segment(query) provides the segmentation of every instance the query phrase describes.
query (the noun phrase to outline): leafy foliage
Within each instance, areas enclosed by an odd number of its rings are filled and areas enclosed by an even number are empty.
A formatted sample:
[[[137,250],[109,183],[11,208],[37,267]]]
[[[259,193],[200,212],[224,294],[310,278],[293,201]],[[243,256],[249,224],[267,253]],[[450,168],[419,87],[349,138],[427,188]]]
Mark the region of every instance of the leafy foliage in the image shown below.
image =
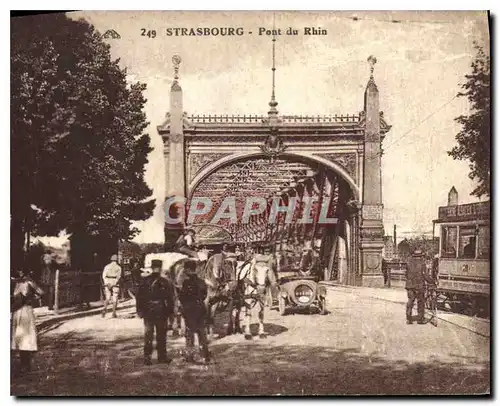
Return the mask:
[[[458,93],[458,97],[468,97],[471,109],[470,114],[458,116],[456,120],[463,127],[456,137],[457,144],[448,154],[458,160],[469,160],[469,178],[477,181],[478,185],[470,194],[479,197],[490,196],[491,137],[490,130],[490,59],[484,52],[482,48],[475,44],[477,55],[471,66],[472,72],[466,76],[466,82],[460,86],[464,90]]]
[[[80,233],[92,236],[104,236],[110,240],[129,240],[139,231],[131,226],[132,221],[146,219],[152,215],[155,202],[147,199],[153,193],[144,180],[144,170],[151,147],[149,136],[143,132],[148,125],[143,109],[145,84],[137,83],[127,86],[125,70],[120,68],[118,60],[111,60],[109,47],[91,25],[82,20],[74,22],[62,13],[42,16],[14,18],[11,23],[11,96],[12,220],[12,244],[18,248],[22,240],[20,235],[29,232],[33,234],[54,235],[65,228],[68,233]]]

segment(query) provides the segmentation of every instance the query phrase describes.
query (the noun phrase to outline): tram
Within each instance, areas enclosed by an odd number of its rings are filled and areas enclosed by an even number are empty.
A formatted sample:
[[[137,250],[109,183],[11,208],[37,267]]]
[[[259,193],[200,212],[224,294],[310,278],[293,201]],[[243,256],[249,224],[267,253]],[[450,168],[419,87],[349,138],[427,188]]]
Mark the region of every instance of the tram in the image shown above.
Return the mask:
[[[438,292],[453,311],[464,312],[473,315],[484,315],[489,316],[490,292],[490,201],[467,204],[451,204],[439,208],[438,219],[433,221],[434,229],[438,227],[440,242],[438,260]]]

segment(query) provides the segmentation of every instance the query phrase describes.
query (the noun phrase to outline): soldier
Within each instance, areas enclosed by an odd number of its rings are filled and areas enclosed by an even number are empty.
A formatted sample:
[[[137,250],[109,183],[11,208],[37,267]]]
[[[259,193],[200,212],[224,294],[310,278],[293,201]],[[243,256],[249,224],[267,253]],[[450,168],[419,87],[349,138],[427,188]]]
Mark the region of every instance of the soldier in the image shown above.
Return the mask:
[[[406,276],[406,288],[408,297],[408,301],[406,309],[406,316],[407,324],[412,324],[412,312],[415,300],[417,300],[417,311],[418,313],[417,324],[424,324],[425,290],[425,282],[433,284],[432,280],[426,272],[426,266],[422,251],[420,250],[415,250],[408,262]]]
[[[105,297],[104,308],[102,312],[102,317],[106,317],[105,316],[107,312],[107,307],[110,300],[111,300],[113,304],[112,317],[116,319],[116,310],[118,301],[119,289],[119,285],[122,274],[122,270],[117,262],[119,257],[115,254],[111,256],[111,262],[105,266],[102,274],[102,278],[104,289]]]
[[[197,334],[205,364],[210,362],[210,354],[208,348],[208,342],[206,332],[206,308],[204,302],[207,295],[207,285],[196,273],[196,263],[193,261],[186,261],[184,267],[184,278],[179,284],[179,300],[181,304],[181,310],[186,326],[185,330],[186,346],[186,351],[185,360],[188,362],[194,362],[194,335]]]
[[[152,260],[151,265],[152,273],[143,279],[138,290],[136,300],[137,315],[144,320],[144,365],[151,365],[151,358],[153,350],[153,336],[156,329],[156,346],[159,363],[169,363],[172,361],[167,356],[166,346],[167,320],[169,316],[173,313],[174,305],[174,295],[173,288],[169,281],[161,277],[162,264],[162,260]]]

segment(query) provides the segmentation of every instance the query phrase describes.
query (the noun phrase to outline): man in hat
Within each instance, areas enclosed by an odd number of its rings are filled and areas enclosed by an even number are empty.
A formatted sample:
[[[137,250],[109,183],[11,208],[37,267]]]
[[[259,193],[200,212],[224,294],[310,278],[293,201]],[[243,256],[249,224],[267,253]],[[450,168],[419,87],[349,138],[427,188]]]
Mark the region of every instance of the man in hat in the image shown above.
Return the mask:
[[[162,264],[162,260],[151,260],[151,266],[152,272],[142,280],[138,290],[136,299],[137,315],[144,320],[144,365],[151,365],[151,360],[153,349],[153,335],[156,330],[156,346],[159,363],[170,363],[171,361],[167,356],[166,346],[167,324],[168,317],[172,314],[174,307],[174,292],[171,283],[166,279],[161,277]]]
[[[421,250],[415,250],[412,255],[412,256],[408,261],[406,275],[406,285],[405,287],[407,291],[408,299],[406,310],[406,316],[407,324],[412,324],[413,321],[412,316],[412,312],[415,300],[417,301],[417,315],[418,313],[417,322],[419,324],[424,324],[425,294],[425,283],[433,284],[433,280],[427,273],[425,260]]]
[[[111,262],[105,266],[102,274],[102,278],[104,290],[105,298],[104,304],[104,308],[102,312],[102,317],[106,317],[105,316],[107,312],[107,307],[110,300],[112,301],[113,308],[112,317],[116,319],[116,310],[118,301],[119,289],[119,285],[122,274],[122,270],[118,263],[118,257],[115,253],[111,257]]]
[[[187,255],[192,258],[198,258],[198,252],[194,249],[195,245],[195,238],[196,232],[191,228],[187,228],[183,233],[177,240],[175,244],[175,249],[179,252]]]
[[[238,244],[235,249],[235,253],[237,261],[242,261],[243,259],[243,252]]]
[[[194,362],[194,335],[197,334],[203,358],[205,363],[209,363],[210,357],[206,332],[206,320],[207,316],[204,302],[207,295],[207,285],[196,273],[196,263],[193,261],[186,261],[184,265],[184,276],[178,283],[179,300],[181,304],[181,312],[185,321],[186,326],[185,330],[186,348],[185,360],[188,362]]]

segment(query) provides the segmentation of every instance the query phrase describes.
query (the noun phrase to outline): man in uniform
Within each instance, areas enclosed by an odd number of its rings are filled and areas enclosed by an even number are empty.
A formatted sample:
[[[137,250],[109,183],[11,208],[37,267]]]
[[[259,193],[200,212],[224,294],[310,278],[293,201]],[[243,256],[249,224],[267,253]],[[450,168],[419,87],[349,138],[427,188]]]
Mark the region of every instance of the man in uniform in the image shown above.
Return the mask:
[[[193,261],[186,261],[184,265],[184,279],[178,284],[179,292],[179,300],[181,304],[181,312],[185,321],[186,326],[185,330],[186,348],[185,360],[188,362],[194,362],[194,335],[197,334],[203,358],[205,363],[209,363],[210,359],[206,329],[206,308],[204,302],[207,295],[207,285],[196,273],[196,263]]]
[[[122,270],[117,262],[119,257],[115,254],[111,256],[111,262],[105,266],[102,274],[102,278],[105,296],[104,308],[102,312],[102,317],[106,317],[105,316],[107,312],[107,307],[110,300],[112,301],[113,308],[112,317],[116,319],[116,310],[118,301],[119,289],[119,285],[122,274]]]
[[[152,272],[142,280],[137,293],[136,301],[137,315],[144,320],[144,365],[151,365],[151,358],[153,350],[153,338],[155,330],[156,332],[156,346],[159,363],[169,363],[172,361],[167,356],[166,346],[167,324],[168,317],[172,314],[174,307],[174,292],[171,283],[166,279],[161,277],[162,264],[162,260],[152,260],[151,263]]]
[[[415,250],[408,262],[406,274],[406,285],[405,287],[407,291],[408,299],[406,310],[406,316],[407,324],[412,324],[412,312],[415,300],[417,301],[417,311],[418,313],[417,324],[424,324],[425,292],[425,282],[432,284],[434,283],[426,271],[426,264],[421,250]]]

